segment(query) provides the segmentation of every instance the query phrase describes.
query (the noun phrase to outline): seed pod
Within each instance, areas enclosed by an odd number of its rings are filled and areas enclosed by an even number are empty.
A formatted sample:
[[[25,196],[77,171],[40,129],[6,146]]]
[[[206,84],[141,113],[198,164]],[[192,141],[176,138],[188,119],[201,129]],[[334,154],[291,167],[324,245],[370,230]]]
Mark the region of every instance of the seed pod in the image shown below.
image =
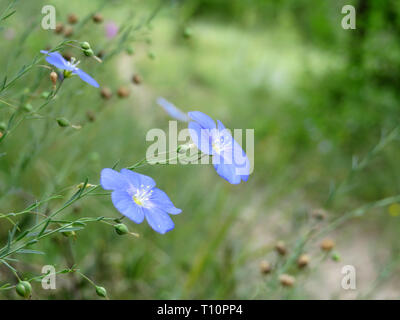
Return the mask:
[[[98,23],[104,22],[103,21],[103,16],[99,13],[95,13],[97,14],[94,14],[92,18],[93,20],[93,22]]]
[[[339,262],[341,258],[340,257],[339,253],[335,252],[333,252],[331,257],[333,261],[338,262]]]
[[[64,36],[67,37],[71,37],[73,35],[74,31],[73,27],[69,26],[67,26],[66,28],[65,26],[64,32]]]
[[[4,122],[0,122],[0,131],[5,131],[7,128],[7,124],[3,121]]]
[[[22,107],[25,112],[31,112],[33,108],[33,106],[29,103],[27,103],[22,106],[24,107]]]
[[[86,50],[91,48],[90,43],[86,41],[82,42],[81,41],[80,45],[82,49]]]
[[[27,281],[21,281],[15,286],[17,294],[21,296],[22,297],[27,298],[31,295],[32,289],[32,288],[29,282]]]
[[[295,278],[294,277],[287,274],[283,274],[279,276],[279,280],[282,285],[288,287],[289,287],[293,286],[295,282]]]
[[[76,24],[78,22],[78,18],[76,14],[72,13],[73,14],[69,14],[67,20],[68,18],[68,22],[71,24]]]
[[[192,35],[192,31],[191,28],[187,27],[186,27],[183,32],[183,36],[185,39],[189,39]]]
[[[116,224],[114,227],[117,234],[122,235],[129,233],[129,231],[126,225],[121,223],[120,224]]]
[[[67,127],[71,126],[71,123],[65,118],[57,118],[56,120],[59,126],[62,127]]]
[[[286,246],[284,242],[282,241],[278,241],[275,246],[276,251],[281,255],[285,255],[287,252]]]
[[[52,71],[50,74],[50,79],[53,85],[55,86],[57,82],[58,76],[56,72]]]
[[[110,89],[107,87],[103,87],[100,92],[102,97],[107,100],[111,98],[112,97],[112,93],[111,89]]]
[[[58,34],[59,34],[63,32],[64,30],[64,25],[62,23],[58,23],[56,24],[55,33]]]
[[[298,258],[297,263],[300,269],[301,268],[306,267],[309,263],[310,259],[308,255],[307,254],[303,254]]]
[[[124,98],[128,97],[130,93],[129,89],[128,89],[125,87],[121,86],[117,91],[117,93],[120,98]]]
[[[43,93],[42,91],[41,98],[46,99],[49,97],[50,93],[51,92],[45,91]]]
[[[311,213],[312,217],[318,220],[323,220],[325,219],[327,215],[325,211],[322,209],[314,209]]]
[[[134,53],[134,49],[130,47],[127,47],[129,48],[125,48],[127,49],[125,50],[128,55],[133,55]]]
[[[83,50],[83,52],[86,56],[90,57],[94,55],[94,53],[92,49],[87,49]]]
[[[88,121],[93,122],[96,120],[96,116],[95,114],[92,110],[88,110],[86,113],[86,118],[87,116]]]
[[[141,84],[142,80],[141,77],[137,74],[136,74],[132,77],[132,81],[133,83],[138,85]]]
[[[322,241],[320,246],[323,251],[328,251],[332,250],[335,246],[335,244],[333,240],[331,239],[325,239]]]
[[[261,260],[259,267],[260,267],[260,271],[262,274],[266,274],[270,273],[271,269],[270,263],[268,261],[264,260],[262,262]]]
[[[100,286],[96,286],[95,288],[96,290],[96,294],[101,297],[107,297],[107,292],[105,288]]]

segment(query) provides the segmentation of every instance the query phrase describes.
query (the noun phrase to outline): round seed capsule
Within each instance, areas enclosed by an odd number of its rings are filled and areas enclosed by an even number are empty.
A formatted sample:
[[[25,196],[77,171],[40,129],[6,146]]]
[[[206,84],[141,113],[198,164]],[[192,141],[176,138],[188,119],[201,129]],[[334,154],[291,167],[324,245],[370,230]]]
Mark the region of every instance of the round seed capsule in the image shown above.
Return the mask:
[[[331,239],[325,239],[322,241],[320,246],[323,251],[328,251],[332,250],[335,246],[335,244],[333,240]]]
[[[295,278],[294,277],[287,274],[283,274],[279,276],[279,280],[282,285],[288,287],[289,287],[293,286],[295,282]]]
[[[263,260],[262,262],[261,260],[259,267],[260,267],[260,271],[262,274],[266,274],[270,273],[271,269],[271,266],[269,262],[265,260]]]

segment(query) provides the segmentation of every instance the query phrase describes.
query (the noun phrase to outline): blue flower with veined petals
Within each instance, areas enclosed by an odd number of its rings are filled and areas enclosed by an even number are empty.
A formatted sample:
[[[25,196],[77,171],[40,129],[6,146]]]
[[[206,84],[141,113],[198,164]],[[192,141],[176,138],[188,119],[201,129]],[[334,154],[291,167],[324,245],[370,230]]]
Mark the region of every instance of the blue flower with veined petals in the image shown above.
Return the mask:
[[[207,115],[199,111],[188,112],[189,117],[194,121],[189,122],[189,128],[191,137],[198,149],[204,153],[212,156],[212,161],[215,169],[220,176],[232,184],[239,184],[242,180],[247,182],[250,171],[250,164],[247,156],[239,144],[235,141],[230,132],[230,131],[225,128],[221,121],[217,120],[218,127],[214,120]]]
[[[119,172],[109,168],[105,168],[101,172],[100,184],[104,190],[113,190],[111,195],[112,201],[116,209],[125,216],[136,223],[141,224],[145,218],[151,227],[159,233],[164,234],[174,228],[174,224],[169,214],[180,214],[182,210],[175,207],[165,192],[155,187],[156,183],[152,178],[132,171],[127,169],[123,169]]]
[[[77,67],[80,61],[76,62],[74,59],[70,62],[63,58],[63,56],[57,51],[53,52],[49,52],[44,50],[39,51],[46,55],[46,61],[50,64],[56,67],[61,70],[64,70],[64,76],[74,74],[78,75],[82,80],[98,89],[99,85],[93,78],[83,71]]]

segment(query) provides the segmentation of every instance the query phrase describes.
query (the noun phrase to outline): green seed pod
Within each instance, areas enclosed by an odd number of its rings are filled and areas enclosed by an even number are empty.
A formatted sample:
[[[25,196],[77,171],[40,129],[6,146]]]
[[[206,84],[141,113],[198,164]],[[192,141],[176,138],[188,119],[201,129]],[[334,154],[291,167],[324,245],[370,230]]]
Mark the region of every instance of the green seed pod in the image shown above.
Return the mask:
[[[51,92],[45,91],[43,93],[42,91],[41,97],[45,99],[47,99],[49,97],[50,93]]]
[[[339,262],[340,260],[340,256],[337,252],[333,252],[331,256],[332,260],[336,262]]]
[[[86,56],[90,57],[94,55],[94,54],[93,50],[89,48],[90,49],[87,49],[83,50],[83,52]]]
[[[96,287],[96,292],[98,296],[103,297],[107,297],[107,292],[105,288],[100,286],[96,286],[95,289]]]
[[[90,44],[86,41],[85,42],[81,42],[80,45],[82,49],[86,50],[91,49],[91,48]]]
[[[27,103],[23,105],[23,110],[27,112],[31,112],[33,108],[33,106],[29,103]]]
[[[16,290],[17,294],[21,296],[22,297],[27,298],[31,295],[32,289],[32,288],[29,282],[27,281],[20,281],[16,286]]]
[[[60,127],[68,127],[72,124],[65,118],[59,118],[55,120],[57,121],[57,122]]]
[[[148,55],[149,58],[153,60],[156,58],[155,54],[153,52],[149,52]]]
[[[185,39],[189,39],[192,35],[192,30],[188,27],[186,27],[183,32],[183,36]]]
[[[0,131],[5,131],[7,128],[7,124],[4,122],[0,122]]]
[[[126,225],[121,223],[114,226],[114,227],[117,234],[122,235],[129,233],[129,231]]]
[[[133,55],[134,53],[134,49],[130,47],[126,48],[126,53],[129,55]]]

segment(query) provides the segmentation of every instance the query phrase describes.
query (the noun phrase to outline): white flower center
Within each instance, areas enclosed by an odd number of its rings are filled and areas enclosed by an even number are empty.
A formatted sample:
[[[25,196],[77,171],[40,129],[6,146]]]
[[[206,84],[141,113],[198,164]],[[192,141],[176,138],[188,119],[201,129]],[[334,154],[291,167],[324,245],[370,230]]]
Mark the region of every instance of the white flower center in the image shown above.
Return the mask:
[[[143,207],[148,206],[149,203],[148,202],[153,192],[153,190],[151,190],[150,186],[147,186],[141,185],[140,188],[136,189],[133,194],[132,197],[133,201],[138,205]]]

